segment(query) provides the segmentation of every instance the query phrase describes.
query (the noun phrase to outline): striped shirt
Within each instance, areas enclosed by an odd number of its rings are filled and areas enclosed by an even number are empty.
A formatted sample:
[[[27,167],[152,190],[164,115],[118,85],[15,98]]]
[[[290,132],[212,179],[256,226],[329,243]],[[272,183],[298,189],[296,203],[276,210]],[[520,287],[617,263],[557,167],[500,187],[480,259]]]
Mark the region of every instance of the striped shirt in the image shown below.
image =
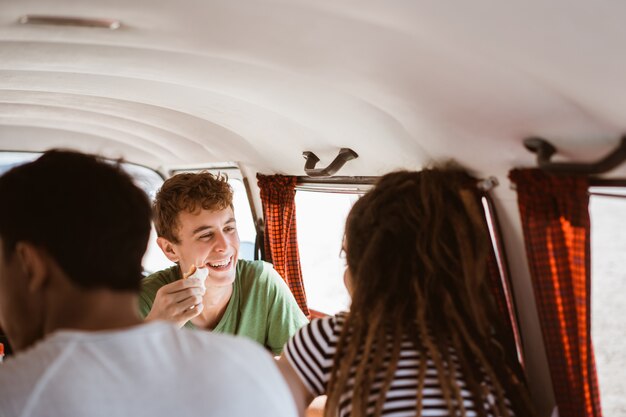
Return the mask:
[[[288,343],[284,351],[286,357],[309,391],[315,396],[326,394],[337,344],[346,316],[344,312],[336,316],[313,320],[310,324],[299,330]],[[402,344],[398,365],[394,378],[387,393],[382,412],[383,416],[403,417],[416,415],[418,374],[420,362],[420,354],[409,339],[405,337]],[[442,393],[435,364],[428,358],[424,384],[422,417],[438,416],[450,416]],[[452,360],[456,365],[456,376],[468,417],[477,415],[471,393],[465,389],[465,383],[455,356],[451,354]],[[355,371],[353,366],[348,383],[348,391],[340,399],[338,415],[342,417],[350,416],[351,412],[352,385]],[[384,375],[381,371],[375,379],[369,401],[369,415],[373,415],[375,404],[380,392]]]

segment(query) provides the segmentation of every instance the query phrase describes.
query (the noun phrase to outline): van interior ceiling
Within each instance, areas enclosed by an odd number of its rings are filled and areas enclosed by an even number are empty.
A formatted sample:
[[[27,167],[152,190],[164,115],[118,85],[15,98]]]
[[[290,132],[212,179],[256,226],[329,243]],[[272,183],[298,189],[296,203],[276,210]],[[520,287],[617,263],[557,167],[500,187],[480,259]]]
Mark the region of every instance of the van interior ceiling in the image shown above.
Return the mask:
[[[557,149],[550,162],[596,162],[617,149],[626,130],[626,95],[620,93],[625,86],[626,3],[573,0],[499,2],[480,0],[466,3],[410,0],[379,1],[259,0],[229,0],[170,2],[107,0],[0,0],[0,151],[39,152],[55,147],[72,148],[116,158],[154,169],[166,177],[171,172],[196,168],[237,167],[249,186],[255,218],[262,216],[256,173],[305,176],[304,165],[319,174],[345,147],[356,155],[336,172],[342,177],[375,177],[396,169],[418,169],[436,161],[456,160],[483,178],[494,177],[500,185],[491,190],[499,220],[518,311],[527,371],[534,401],[542,417],[549,416],[555,404],[526,257],[515,192],[507,176],[511,168],[536,166],[536,156],[524,147],[524,138],[543,137]],[[605,179],[626,178],[626,163],[600,176]]]

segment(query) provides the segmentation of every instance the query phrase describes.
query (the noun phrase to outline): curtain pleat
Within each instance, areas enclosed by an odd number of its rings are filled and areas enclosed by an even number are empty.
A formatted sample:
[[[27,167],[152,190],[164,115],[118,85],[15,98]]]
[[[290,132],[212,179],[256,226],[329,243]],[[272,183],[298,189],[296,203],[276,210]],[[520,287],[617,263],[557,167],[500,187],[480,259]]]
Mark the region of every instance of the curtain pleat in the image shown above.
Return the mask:
[[[297,239],[295,197],[296,177],[290,176],[275,175],[267,176],[258,173],[257,177],[262,202],[265,225],[264,243],[266,260],[273,263],[274,267],[288,285],[304,314],[309,316],[301,269]]]
[[[556,400],[561,417],[601,417],[601,411],[590,325],[590,222],[588,208],[588,178],[581,176],[548,174],[536,169],[511,170],[509,177],[516,186],[528,260]]]

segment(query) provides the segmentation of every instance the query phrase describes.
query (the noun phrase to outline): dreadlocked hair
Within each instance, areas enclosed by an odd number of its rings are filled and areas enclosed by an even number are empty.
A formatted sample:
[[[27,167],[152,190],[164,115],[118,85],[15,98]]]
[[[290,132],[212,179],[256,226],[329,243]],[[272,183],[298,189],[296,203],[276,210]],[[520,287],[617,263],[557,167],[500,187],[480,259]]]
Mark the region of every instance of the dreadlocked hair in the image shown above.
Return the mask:
[[[341,405],[351,401],[351,416],[381,415],[386,396],[397,369],[403,336],[408,335],[420,357],[417,387],[417,415],[421,417],[427,360],[431,360],[436,369],[444,400],[451,416],[464,416],[468,414],[458,381],[459,373],[465,378],[465,389],[470,392],[478,416],[534,416],[523,374],[514,352],[506,352],[500,317],[489,287],[487,260],[491,253],[488,231],[476,191],[476,181],[459,167],[451,165],[417,172],[396,172],[383,176],[375,187],[354,204],[346,223],[346,254],[352,292],[352,303],[339,339],[330,377],[325,417],[335,416]],[[371,404],[369,400],[374,393],[377,400]],[[374,381],[382,375],[382,382]]]

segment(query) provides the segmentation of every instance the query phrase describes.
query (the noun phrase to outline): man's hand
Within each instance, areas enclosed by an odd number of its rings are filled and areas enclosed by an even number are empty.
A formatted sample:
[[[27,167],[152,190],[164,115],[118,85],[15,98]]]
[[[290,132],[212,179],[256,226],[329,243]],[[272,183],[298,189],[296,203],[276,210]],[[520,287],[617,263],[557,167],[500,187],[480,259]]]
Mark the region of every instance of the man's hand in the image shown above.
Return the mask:
[[[184,274],[184,278],[163,286],[157,292],[151,311],[146,317],[146,321],[157,320],[164,320],[171,321],[182,327],[186,322],[200,314],[203,309],[202,297],[206,291],[199,280],[195,278],[185,279],[197,270],[193,265],[188,273]]]

